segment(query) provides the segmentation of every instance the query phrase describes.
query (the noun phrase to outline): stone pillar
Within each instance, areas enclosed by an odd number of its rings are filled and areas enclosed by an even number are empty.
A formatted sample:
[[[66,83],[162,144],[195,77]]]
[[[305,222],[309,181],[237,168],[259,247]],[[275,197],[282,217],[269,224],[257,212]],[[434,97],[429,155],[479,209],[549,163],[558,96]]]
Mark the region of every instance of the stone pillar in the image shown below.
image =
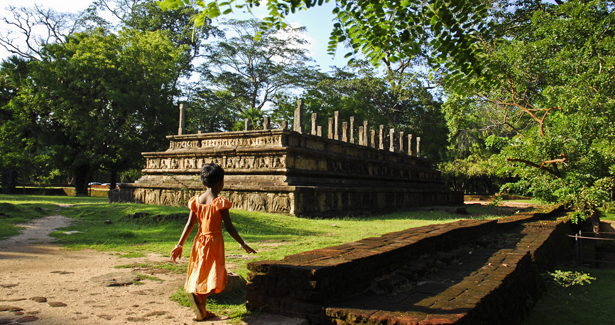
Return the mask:
[[[348,122],[343,122],[342,125],[342,136],[341,140],[344,142],[348,142],[348,138],[347,134],[348,128]]]
[[[263,116],[263,130],[270,130],[270,117],[265,116],[264,118]]]
[[[411,156],[412,156],[412,139],[413,135],[411,134],[409,134],[408,137],[408,155]]]
[[[294,115],[293,126],[293,130],[300,133],[303,133],[303,101],[298,99],[297,103],[297,107],[295,110]]]
[[[312,113],[311,118],[312,125],[311,134],[313,135],[317,135],[318,114],[316,113]]]
[[[329,139],[333,139],[333,124],[334,118],[328,118],[328,137]]]
[[[184,134],[185,124],[185,108],[183,104],[180,104],[179,107],[180,113],[179,122],[178,135],[180,135]]]
[[[392,128],[390,130],[390,142],[389,151],[391,152],[395,152],[395,130],[396,129]]]
[[[283,130],[287,130],[288,128],[288,121],[282,121],[281,125],[281,129]]]
[[[339,131],[339,111],[334,111],[334,137],[332,137],[336,140],[340,140]]]
[[[399,152],[401,153],[405,153],[404,146],[404,133],[403,131],[399,133]]]
[[[244,131],[248,131],[251,130],[251,120],[249,118],[245,118],[244,123]]]
[[[421,137],[417,137],[416,140],[417,144],[416,149],[417,153],[417,157],[421,157],[420,148],[420,143]]]
[[[370,132],[371,140],[370,145],[372,148],[376,148],[376,130],[372,129]]]
[[[366,119],[364,122],[363,120],[364,132],[364,137],[363,142],[365,146],[368,146],[369,141],[368,136],[369,129],[368,125],[368,121]]]
[[[364,126],[359,126],[359,145],[365,145],[364,142],[365,137],[364,134]]]
[[[384,125],[380,125],[379,128],[379,145],[378,149],[383,150],[384,150]]]
[[[351,116],[350,118],[349,133],[350,143],[355,143],[354,134],[354,116]]]
[[[323,135],[322,130],[322,126],[318,125],[317,127],[317,131],[316,135],[320,137],[324,136]]]

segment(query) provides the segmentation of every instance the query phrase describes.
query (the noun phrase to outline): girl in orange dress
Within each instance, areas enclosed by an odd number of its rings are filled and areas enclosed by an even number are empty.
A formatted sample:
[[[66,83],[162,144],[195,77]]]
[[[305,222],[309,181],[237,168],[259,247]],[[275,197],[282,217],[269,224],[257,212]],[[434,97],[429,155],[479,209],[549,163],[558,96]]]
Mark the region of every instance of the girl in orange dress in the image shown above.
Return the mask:
[[[224,171],[220,166],[213,164],[206,164],[201,170],[201,181],[207,189],[203,194],[194,197],[189,201],[188,205],[191,210],[185,227],[178,243],[170,254],[173,261],[182,256],[183,245],[194,226],[197,219],[199,223],[199,228],[192,247],[185,289],[189,294],[196,316],[196,320],[202,320],[217,316],[206,310],[206,298],[213,293],[219,293],[224,289],[227,282],[227,272],[225,266],[225,257],[223,237],[221,231],[221,226],[223,221],[227,231],[241,246],[248,253],[257,253],[243,241],[231,222],[228,209],[232,206],[230,201],[218,195],[224,186]]]

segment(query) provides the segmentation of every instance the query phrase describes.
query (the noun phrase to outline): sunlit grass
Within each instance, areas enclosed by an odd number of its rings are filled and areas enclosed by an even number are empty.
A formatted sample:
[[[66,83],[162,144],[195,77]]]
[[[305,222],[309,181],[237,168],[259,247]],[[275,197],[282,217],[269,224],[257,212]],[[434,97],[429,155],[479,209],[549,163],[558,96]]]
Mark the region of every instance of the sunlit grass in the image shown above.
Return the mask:
[[[226,321],[231,324],[240,323],[240,320],[250,314],[245,307],[245,290],[239,291],[230,296],[220,297],[216,295],[213,295],[207,299],[206,308],[209,311],[219,316],[225,316],[231,319]],[[170,296],[169,299],[176,302],[182,306],[186,307],[190,307],[191,305],[189,298],[183,287],[179,287],[177,291]]]
[[[243,276],[247,273],[247,260],[280,259],[288,255],[376,236],[395,231],[432,224],[452,222],[464,218],[496,218],[483,214],[493,212],[493,207],[468,206],[468,215],[451,214],[443,211],[426,211],[403,212],[359,218],[341,218],[311,219],[299,218],[288,215],[246,211],[231,209],[231,219],[242,236],[259,254],[249,257],[228,234],[224,232],[229,268]],[[20,207],[48,205],[56,213],[75,219],[74,223],[53,233],[60,243],[69,249],[80,249],[87,248],[105,251],[118,251],[125,257],[133,257],[142,256],[146,253],[156,253],[167,256],[179,239],[189,212],[187,208],[137,204],[111,204],[101,198],[80,197],[22,196],[0,196],[1,201]],[[137,219],[128,217],[138,212],[149,214],[149,217]],[[196,231],[195,229],[188,240],[188,248],[192,241]],[[184,258],[188,257],[191,249],[184,249]],[[69,207],[61,207],[57,204],[74,205]],[[166,217],[153,218],[158,215]]]

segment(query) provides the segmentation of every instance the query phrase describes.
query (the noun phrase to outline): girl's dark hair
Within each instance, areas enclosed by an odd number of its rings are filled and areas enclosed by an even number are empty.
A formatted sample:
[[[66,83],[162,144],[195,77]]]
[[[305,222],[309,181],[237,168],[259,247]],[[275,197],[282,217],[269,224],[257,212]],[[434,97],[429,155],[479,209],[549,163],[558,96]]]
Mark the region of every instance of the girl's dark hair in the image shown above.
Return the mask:
[[[219,165],[213,164],[206,164],[202,167],[201,174],[201,180],[204,185],[208,187],[212,187],[224,180],[224,171]]]

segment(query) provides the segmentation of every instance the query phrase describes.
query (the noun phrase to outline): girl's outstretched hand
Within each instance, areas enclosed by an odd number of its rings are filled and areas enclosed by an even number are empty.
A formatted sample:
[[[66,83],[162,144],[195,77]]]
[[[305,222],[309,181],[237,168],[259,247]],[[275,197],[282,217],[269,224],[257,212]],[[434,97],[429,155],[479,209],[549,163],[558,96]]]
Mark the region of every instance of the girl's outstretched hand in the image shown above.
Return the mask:
[[[171,252],[171,253],[170,257],[173,262],[176,262],[176,259],[181,259],[183,248],[182,246],[176,246]]]
[[[245,244],[241,247],[249,254],[257,254],[257,252],[246,244]]]

